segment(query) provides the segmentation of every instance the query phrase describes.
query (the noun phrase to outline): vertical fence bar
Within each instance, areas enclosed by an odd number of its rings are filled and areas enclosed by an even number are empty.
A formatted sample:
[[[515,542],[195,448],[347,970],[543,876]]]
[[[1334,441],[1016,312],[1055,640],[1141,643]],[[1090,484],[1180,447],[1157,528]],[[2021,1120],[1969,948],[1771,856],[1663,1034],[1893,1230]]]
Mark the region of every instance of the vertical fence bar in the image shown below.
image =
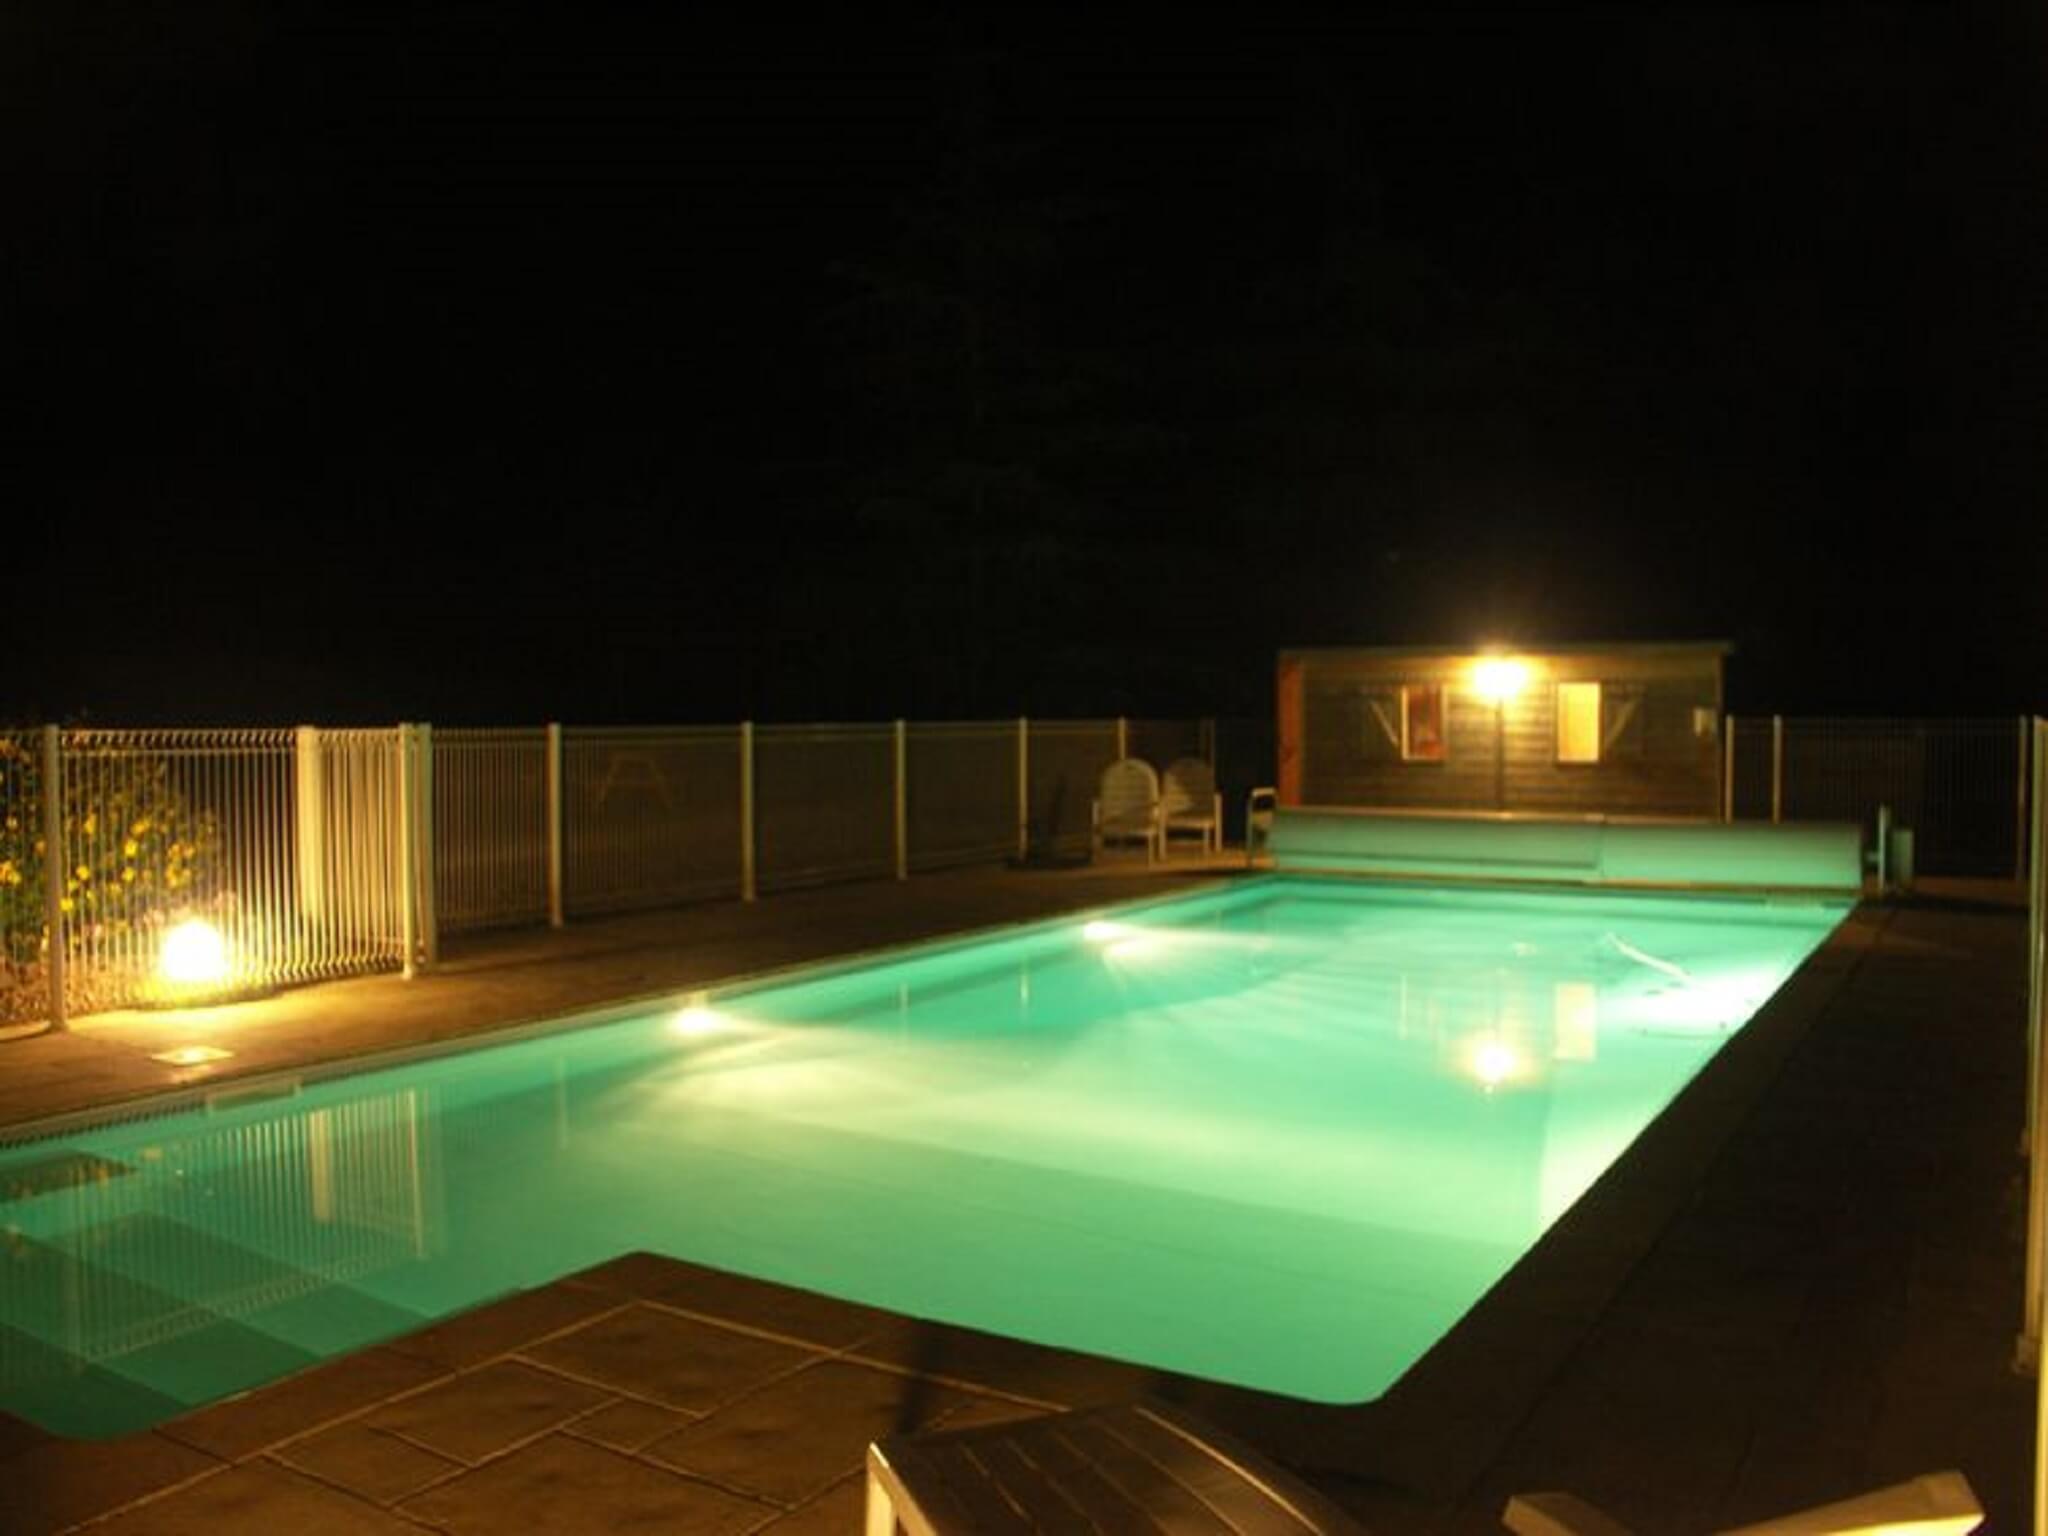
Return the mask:
[[[2025,880],[2028,875],[2029,802],[2030,718],[2022,714],[2018,721],[2017,743],[2015,869],[2015,880]]]
[[[751,720],[740,723],[740,822],[741,894],[743,901],[752,902],[757,899],[756,868],[754,724]]]
[[[2043,746],[2048,737],[2048,722],[2036,719],[2033,724],[2032,872],[2028,939],[2030,971],[2028,1034],[2029,1052],[2027,1153],[2029,1166],[2023,1321],[2017,1352],[2017,1364],[2041,1374],[2040,1347],[2042,1317],[2043,1243],[2048,1236],[2048,1138],[2041,1134],[2040,1119],[2044,1094],[2041,1041],[2042,1009],[2043,923],[2048,917],[2048,884],[2043,867],[2044,824],[2043,807]]]
[[[1020,862],[1029,857],[1029,735],[1028,718],[1020,716],[1017,721],[1016,755],[1017,807],[1017,857]]]
[[[434,784],[432,727],[429,722],[414,726],[414,762],[416,774],[415,804],[418,823],[415,834],[419,877],[419,921],[422,964],[430,968],[438,961],[438,932],[434,849]]]
[[[899,717],[894,723],[893,737],[894,773],[894,845],[895,879],[905,881],[908,875],[907,721]]]
[[[46,724],[43,731],[41,779],[44,845],[46,964],[49,989],[48,1020],[51,1030],[67,1030],[65,963],[66,934],[62,907],[66,871],[64,841],[62,756],[59,726]]]
[[[1783,820],[1784,720],[1782,715],[1773,714],[1772,718],[1771,799],[1771,819],[1774,825]]]
[[[1735,751],[1736,719],[1732,714],[1725,716],[1723,778],[1722,817],[1723,823],[1731,823],[1734,819],[1735,780]]]
[[[550,722],[546,728],[545,767],[545,796],[548,917],[550,928],[561,929],[564,925],[564,851],[563,756],[562,729],[559,722]]]
[[[1116,721],[1116,758],[1121,761],[1129,756],[1129,724],[1128,717],[1119,715]]]
[[[2044,807],[2044,780],[2048,780],[2048,764],[2044,764],[2042,747],[2048,740],[2048,724],[2038,719],[2031,721],[2031,799],[2028,955],[2029,967],[2029,995],[2028,1032],[2030,1088],[2039,1082],[2044,966],[2048,966],[2048,939],[2044,939],[2044,926],[2048,926],[2048,867],[2044,867],[2044,843],[2048,843],[2048,807]],[[2031,1152],[2037,1136],[2040,1095],[2030,1091],[2023,1149]],[[2030,1276],[2037,1259],[2030,1244],[2028,1259]]]
[[[412,726],[401,723],[397,728],[396,753],[396,788],[398,813],[400,930],[403,975],[407,980],[416,976],[417,916],[415,901],[417,886],[412,798],[413,780],[409,760],[412,749]]]

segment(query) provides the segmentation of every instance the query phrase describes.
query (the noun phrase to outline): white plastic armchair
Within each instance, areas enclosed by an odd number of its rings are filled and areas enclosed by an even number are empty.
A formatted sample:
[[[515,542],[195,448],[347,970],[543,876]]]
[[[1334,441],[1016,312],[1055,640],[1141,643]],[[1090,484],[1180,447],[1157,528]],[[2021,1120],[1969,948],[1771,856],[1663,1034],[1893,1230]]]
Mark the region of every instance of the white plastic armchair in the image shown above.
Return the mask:
[[[1193,831],[1200,834],[1202,851],[1209,854],[1220,853],[1222,828],[1221,801],[1210,764],[1202,758],[1184,757],[1173,761],[1166,769],[1162,794],[1162,855],[1174,831]]]
[[[1147,762],[1125,757],[1112,763],[1104,770],[1093,806],[1092,832],[1094,849],[1098,854],[1108,841],[1143,841],[1148,862],[1162,855],[1164,830],[1158,776]]]

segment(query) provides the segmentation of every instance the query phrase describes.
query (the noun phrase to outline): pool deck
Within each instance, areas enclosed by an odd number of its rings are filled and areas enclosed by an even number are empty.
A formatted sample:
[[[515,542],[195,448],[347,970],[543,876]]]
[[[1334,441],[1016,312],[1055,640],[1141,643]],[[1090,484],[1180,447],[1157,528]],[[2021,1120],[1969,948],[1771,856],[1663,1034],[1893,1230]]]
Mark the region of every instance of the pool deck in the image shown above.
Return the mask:
[[[556,1531],[803,1532],[859,1529],[861,1449],[876,1436],[1154,1393],[1179,1400],[1293,1466],[1378,1531],[1493,1531],[1510,1492],[1566,1487],[1646,1533],[1725,1527],[1950,1465],[1966,1471],[1999,1530],[2026,1528],[2034,1385],[2009,1370],[2022,1280],[2025,921],[2008,888],[1951,889],[1859,911],[1498,1288],[1382,1400],[1326,1409],[901,1317],[643,1254],[625,1257],[114,1442],[62,1441],[0,1414],[0,1531]],[[923,937],[1081,909],[1231,873],[1181,860],[1159,871],[1124,862],[1068,872],[965,871],[519,933],[452,940],[433,975],[331,983],[225,1009],[101,1015],[64,1034],[0,1044],[0,1125],[253,1072],[299,1068]],[[151,1051],[210,1042],[235,1053],[213,1069],[166,1068]]]

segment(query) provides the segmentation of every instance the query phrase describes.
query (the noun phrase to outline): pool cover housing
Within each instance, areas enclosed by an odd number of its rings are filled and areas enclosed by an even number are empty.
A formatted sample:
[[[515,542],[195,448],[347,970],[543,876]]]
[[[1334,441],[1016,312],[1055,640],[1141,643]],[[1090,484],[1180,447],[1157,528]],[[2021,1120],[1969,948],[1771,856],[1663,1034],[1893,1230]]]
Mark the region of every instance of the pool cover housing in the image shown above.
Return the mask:
[[[1547,817],[1501,814],[1432,815],[1381,811],[1283,808],[1276,813],[1271,845],[1276,867],[1294,871],[1680,889],[1789,890],[1855,894],[1863,877],[1862,828],[1852,823],[1742,824],[1622,819],[1598,815]]]

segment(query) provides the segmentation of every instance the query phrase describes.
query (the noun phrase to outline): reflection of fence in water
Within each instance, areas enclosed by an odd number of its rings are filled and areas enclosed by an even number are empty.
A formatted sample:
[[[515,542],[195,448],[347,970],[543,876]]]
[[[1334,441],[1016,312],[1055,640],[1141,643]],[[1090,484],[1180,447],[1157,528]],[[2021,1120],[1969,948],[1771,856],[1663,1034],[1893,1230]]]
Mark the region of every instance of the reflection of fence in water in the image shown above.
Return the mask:
[[[124,1176],[81,1183],[62,1196],[70,1238],[63,1248],[62,1348],[82,1360],[107,1360],[269,1309],[427,1255],[440,1225],[441,1192],[429,1093],[405,1089],[284,1116],[202,1130],[141,1149]],[[118,1250],[118,1268],[95,1261]],[[148,1275],[146,1288],[128,1277]]]

